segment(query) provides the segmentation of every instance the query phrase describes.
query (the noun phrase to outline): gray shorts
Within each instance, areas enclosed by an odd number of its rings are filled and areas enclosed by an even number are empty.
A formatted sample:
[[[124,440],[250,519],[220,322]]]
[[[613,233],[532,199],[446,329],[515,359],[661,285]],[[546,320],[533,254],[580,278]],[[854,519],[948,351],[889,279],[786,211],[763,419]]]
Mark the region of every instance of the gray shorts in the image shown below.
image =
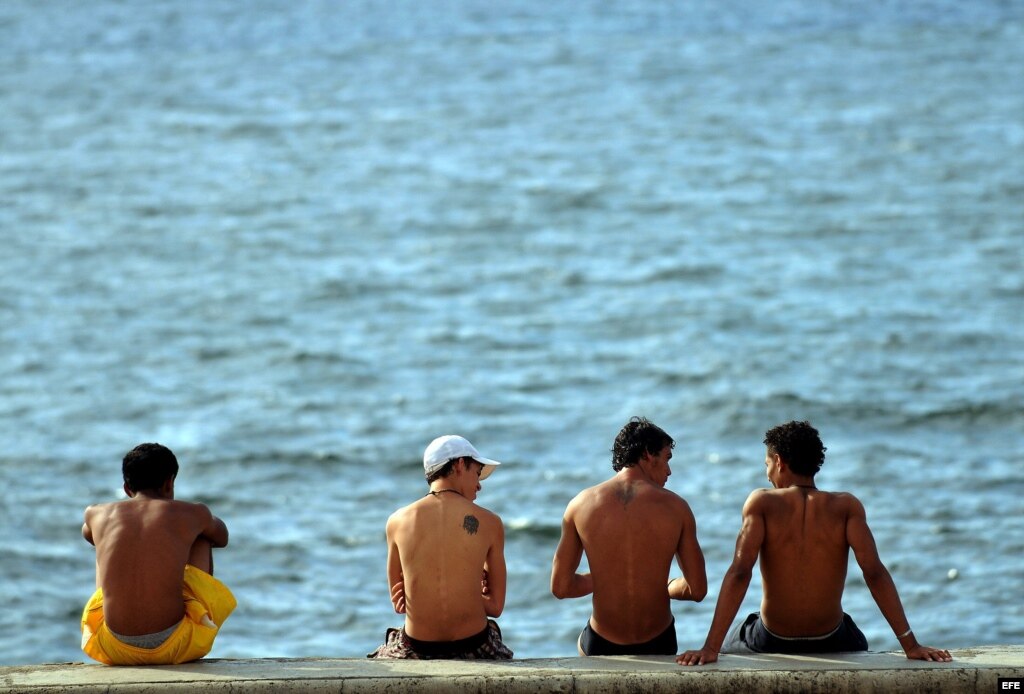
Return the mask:
[[[118,634],[110,630],[110,633],[118,640],[128,645],[139,648],[148,649],[155,649],[164,643],[177,629],[180,624],[180,622],[166,629],[156,633],[140,635],[124,635]]]
[[[865,651],[869,648],[866,638],[850,617],[845,612],[841,622],[831,633],[810,637],[783,637],[772,633],[764,625],[758,612],[751,614],[731,631],[724,643],[721,653],[781,653],[785,654],[828,653]]]

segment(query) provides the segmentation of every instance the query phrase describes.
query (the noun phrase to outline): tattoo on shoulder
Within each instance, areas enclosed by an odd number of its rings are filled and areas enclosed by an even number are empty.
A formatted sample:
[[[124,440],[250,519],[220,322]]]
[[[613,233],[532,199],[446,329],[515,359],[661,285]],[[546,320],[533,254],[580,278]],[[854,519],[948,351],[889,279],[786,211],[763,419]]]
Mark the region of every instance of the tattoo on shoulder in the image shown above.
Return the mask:
[[[635,495],[635,491],[632,486],[627,487],[616,490],[616,494],[623,505],[628,505],[633,499]]]
[[[479,526],[479,521],[474,515],[465,515],[463,522],[463,528],[468,534],[473,535],[477,533]]]

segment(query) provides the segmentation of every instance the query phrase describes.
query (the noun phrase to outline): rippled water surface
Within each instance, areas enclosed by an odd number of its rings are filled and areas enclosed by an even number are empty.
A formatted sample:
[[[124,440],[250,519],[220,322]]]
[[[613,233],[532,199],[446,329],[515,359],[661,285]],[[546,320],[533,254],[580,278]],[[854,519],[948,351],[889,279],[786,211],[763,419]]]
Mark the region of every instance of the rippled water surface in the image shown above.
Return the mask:
[[[208,502],[233,533],[216,566],[241,603],[214,647],[215,657],[363,656],[393,623],[385,577],[384,523],[388,513],[425,492],[418,460],[427,441],[441,433],[460,432],[506,465],[485,483],[480,501],[505,519],[510,577],[503,631],[519,657],[572,655],[590,605],[551,598],[547,582],[563,507],[578,490],[611,475],[608,448],[628,416],[644,413],[677,438],[671,488],[688,499],[696,515],[712,588],[704,604],[674,605],[681,648],[702,643],[747,493],[763,484],[763,431],[792,417],[814,421],[830,450],[818,484],[859,495],[917,632],[925,642],[949,647],[1024,642],[1024,23],[1024,2],[589,3],[284,3],[14,2],[0,5],[0,480],[3,490],[0,580],[9,602],[0,619],[0,663],[82,660],[77,621],[93,583],[93,553],[79,533],[84,505],[120,497],[120,456],[136,443],[157,439],[179,454],[178,496]],[[853,565],[845,602],[876,650],[898,647]],[[757,609],[757,579],[742,609]]]

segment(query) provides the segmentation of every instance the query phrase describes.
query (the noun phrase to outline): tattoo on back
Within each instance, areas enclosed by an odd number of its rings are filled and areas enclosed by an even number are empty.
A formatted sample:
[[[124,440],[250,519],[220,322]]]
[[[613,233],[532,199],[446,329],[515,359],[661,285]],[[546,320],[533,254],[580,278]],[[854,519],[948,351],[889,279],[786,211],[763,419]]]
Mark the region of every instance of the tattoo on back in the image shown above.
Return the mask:
[[[479,521],[474,515],[465,515],[462,528],[469,534],[472,535],[476,534],[479,527]]]
[[[635,489],[631,486],[616,491],[616,494],[624,506],[629,504],[633,499],[635,495]]]

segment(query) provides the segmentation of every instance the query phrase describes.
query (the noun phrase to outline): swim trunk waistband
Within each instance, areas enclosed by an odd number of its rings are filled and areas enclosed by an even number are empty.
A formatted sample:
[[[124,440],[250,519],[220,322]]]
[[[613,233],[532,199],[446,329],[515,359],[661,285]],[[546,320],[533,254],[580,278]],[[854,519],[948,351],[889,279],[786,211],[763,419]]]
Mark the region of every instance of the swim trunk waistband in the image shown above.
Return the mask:
[[[825,634],[817,636],[795,637],[789,637],[778,635],[773,632],[761,621],[760,625],[772,638],[785,641],[818,641],[830,638],[838,632],[843,627],[844,623],[842,619],[835,628],[829,632]]]
[[[149,634],[137,635],[122,635],[110,629],[110,633],[119,641],[138,648],[151,649],[157,648],[165,642],[177,629],[181,622],[179,622],[162,631]]]
[[[461,639],[449,641],[426,641],[417,639],[405,633],[405,636],[412,648],[419,653],[425,656],[437,658],[456,653],[462,653],[474,651],[486,642],[490,628],[489,623],[482,631],[477,634]]]
[[[673,619],[669,625],[661,634],[646,642],[635,644],[619,644],[609,641],[596,632],[592,627],[589,621],[580,635],[578,643],[582,652],[588,656],[615,655],[675,655],[677,651],[677,642]]]

